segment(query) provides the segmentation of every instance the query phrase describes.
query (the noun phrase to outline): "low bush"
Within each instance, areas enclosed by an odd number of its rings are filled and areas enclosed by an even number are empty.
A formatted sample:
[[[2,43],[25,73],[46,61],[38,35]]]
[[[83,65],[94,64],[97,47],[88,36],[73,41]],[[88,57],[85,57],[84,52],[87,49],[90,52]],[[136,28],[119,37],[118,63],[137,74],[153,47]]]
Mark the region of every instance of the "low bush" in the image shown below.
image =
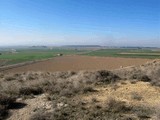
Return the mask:
[[[138,106],[134,106],[132,109],[132,112],[137,115],[138,118],[143,120],[144,119],[150,119],[153,113],[154,113],[153,109],[150,108],[142,105]]]
[[[133,74],[130,78],[130,79],[134,79],[139,80],[145,82],[150,82],[151,80],[149,77],[149,76],[141,74]]]
[[[97,71],[97,80],[100,82],[107,83],[108,84],[116,82],[116,81],[122,79],[120,77],[116,75],[109,71],[101,70],[102,71]]]
[[[146,75],[142,75],[139,79],[144,82],[150,82],[152,80]]]
[[[38,95],[43,93],[43,89],[39,87],[35,87],[29,86],[31,87],[23,87],[19,89],[19,94],[22,95]]]
[[[109,98],[109,99],[107,103],[107,109],[106,107],[107,111],[115,113],[119,113],[124,112],[122,113],[127,112],[131,111],[132,108],[123,101],[118,101],[113,98]]]
[[[63,96],[70,97],[80,92],[82,88],[79,87],[79,83],[76,87],[73,83],[74,82],[68,82],[67,80],[65,81],[61,81],[53,83],[48,84],[45,86],[43,86],[44,91],[51,95],[54,95],[52,94],[57,95]]]
[[[98,91],[94,89],[90,86],[87,86],[83,88],[83,93],[93,92],[97,92]]]
[[[9,81],[16,80],[16,77],[12,76],[8,76],[4,78],[6,79],[4,80]]]
[[[139,94],[136,92],[132,92],[131,94],[131,98],[135,100],[139,100],[138,101],[142,100],[143,97]]]

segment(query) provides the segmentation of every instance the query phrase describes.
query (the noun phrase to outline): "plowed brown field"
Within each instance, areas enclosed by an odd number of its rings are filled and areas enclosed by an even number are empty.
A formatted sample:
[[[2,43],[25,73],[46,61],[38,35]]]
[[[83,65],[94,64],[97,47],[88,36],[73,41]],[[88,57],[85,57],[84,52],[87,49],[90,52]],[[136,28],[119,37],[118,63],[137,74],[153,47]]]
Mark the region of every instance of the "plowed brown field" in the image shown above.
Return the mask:
[[[27,65],[18,67],[17,68],[13,68],[5,71],[10,72],[18,72],[35,71],[47,71],[51,72],[60,71],[70,71],[87,70],[91,70],[108,69],[108,70],[120,68],[120,66],[127,67],[125,66],[139,65],[151,60],[147,59],[133,58],[122,58],[104,57],[99,57],[81,56],[76,55],[74,56],[66,56],[58,57],[45,61]]]

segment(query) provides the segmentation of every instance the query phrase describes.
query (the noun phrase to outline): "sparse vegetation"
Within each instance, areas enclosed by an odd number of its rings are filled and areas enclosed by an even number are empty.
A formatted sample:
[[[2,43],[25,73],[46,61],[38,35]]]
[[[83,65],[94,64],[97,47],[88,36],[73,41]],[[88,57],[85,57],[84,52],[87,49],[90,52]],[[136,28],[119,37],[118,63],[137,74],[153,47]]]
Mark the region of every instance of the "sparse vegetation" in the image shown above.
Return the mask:
[[[153,85],[158,86],[160,85],[160,79],[159,81],[160,73],[159,75],[160,69],[159,70],[160,63],[158,60],[157,62],[153,61],[154,62],[149,62],[145,64],[138,67],[131,67],[124,69],[119,70],[115,70],[114,73],[119,76],[123,79],[128,79],[133,81],[137,81],[138,79],[138,81],[149,82]]]
[[[128,119],[140,119],[144,120],[146,119],[150,119],[155,116],[158,116],[157,109],[156,107],[151,107],[144,103],[144,106],[142,103],[143,100],[147,100],[151,96],[143,96],[142,93],[140,94],[141,91],[133,91],[135,87],[144,87],[142,86],[137,86],[141,83],[149,86],[145,88],[152,87],[156,87],[149,85],[145,82],[149,82],[152,84],[155,79],[157,80],[155,84],[159,83],[157,78],[159,75],[154,68],[153,71],[153,78],[148,72],[147,74],[140,69],[134,68],[135,69],[127,72],[130,74],[126,74],[122,69],[121,73],[117,74],[117,71],[108,71],[104,70],[96,71],[88,72],[90,71],[72,72],[57,72],[53,73],[47,72],[31,72],[23,73],[9,74],[1,73],[0,90],[0,119],[6,118],[12,105],[16,103],[16,99],[22,99],[22,101],[33,99],[44,94],[46,100],[41,108],[34,108],[37,110],[33,110],[33,113],[30,118],[32,120],[47,120],[78,119],[82,119],[86,120],[91,119],[95,120],[104,119],[117,119],[121,120]],[[48,102],[50,103],[49,111],[47,105],[44,105]],[[132,83],[134,81],[138,82],[136,84]],[[138,72],[143,74],[139,76]],[[155,90],[160,89],[157,86]],[[131,77],[133,79],[127,79]],[[154,94],[160,94],[158,93],[153,93]],[[117,98],[114,94],[118,96]],[[125,77],[126,79],[122,79]]]
[[[150,119],[152,114],[156,111],[153,110],[153,108],[146,107],[146,106],[141,105],[139,106],[134,106],[132,110],[138,117],[138,118],[143,120],[144,119]]]
[[[115,99],[111,97],[112,98],[109,98],[107,102],[107,106],[106,110],[113,113],[120,113],[120,112],[124,113],[130,111],[131,111],[132,108],[130,107],[132,106],[126,105],[127,104],[123,101],[118,101]]]
[[[101,106],[97,103],[92,104],[92,106],[88,107],[86,107],[90,104],[89,102],[81,101],[73,101],[68,100],[68,101],[64,103],[64,102],[59,103],[54,106],[55,110],[54,112],[50,112],[46,113],[45,110],[41,111],[38,111],[34,114],[32,115],[30,120],[38,120],[42,118],[45,120],[51,120],[53,119],[58,120],[67,119],[65,120],[72,119],[82,119],[86,120],[91,119],[95,120],[100,119],[117,119],[121,120],[128,119],[134,119],[132,120],[140,119],[144,120],[146,119],[150,119],[152,114],[153,114],[153,110],[152,109],[145,106],[139,105],[141,106],[133,106],[130,104],[125,103],[127,102],[116,100],[113,98],[109,98],[106,103],[105,105]]]

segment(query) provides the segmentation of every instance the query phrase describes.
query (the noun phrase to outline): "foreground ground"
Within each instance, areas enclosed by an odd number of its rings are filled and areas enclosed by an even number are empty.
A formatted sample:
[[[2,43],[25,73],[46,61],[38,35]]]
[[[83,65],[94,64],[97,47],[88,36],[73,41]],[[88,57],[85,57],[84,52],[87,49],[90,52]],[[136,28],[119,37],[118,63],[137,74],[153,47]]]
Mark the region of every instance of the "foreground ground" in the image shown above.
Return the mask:
[[[34,63],[29,65],[22,66],[7,70],[4,72],[19,72],[36,71],[54,72],[59,71],[71,71],[88,70],[100,70],[104,69],[106,70],[117,69],[123,66],[123,67],[136,65],[140,65],[148,61],[152,61],[150,59],[132,58],[127,58],[103,57],[82,56],[76,55],[71,55],[69,56],[63,56],[54,58],[46,61]]]
[[[160,61],[156,60],[136,67],[123,68],[111,71],[102,70],[96,71],[65,72],[57,72],[53,73],[49,72],[34,72],[14,73],[10,74],[2,73],[0,75],[0,92],[0,119],[19,120],[159,120],[160,116],[159,112],[160,108],[160,65]]]

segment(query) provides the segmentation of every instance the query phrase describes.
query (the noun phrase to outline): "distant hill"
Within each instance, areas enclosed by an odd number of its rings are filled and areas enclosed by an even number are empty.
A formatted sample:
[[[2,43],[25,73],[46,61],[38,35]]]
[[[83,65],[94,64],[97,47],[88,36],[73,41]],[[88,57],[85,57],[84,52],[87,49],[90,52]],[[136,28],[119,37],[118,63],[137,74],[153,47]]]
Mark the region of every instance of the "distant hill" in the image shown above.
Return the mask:
[[[61,46],[64,47],[103,47],[99,45],[64,45],[66,46]]]

